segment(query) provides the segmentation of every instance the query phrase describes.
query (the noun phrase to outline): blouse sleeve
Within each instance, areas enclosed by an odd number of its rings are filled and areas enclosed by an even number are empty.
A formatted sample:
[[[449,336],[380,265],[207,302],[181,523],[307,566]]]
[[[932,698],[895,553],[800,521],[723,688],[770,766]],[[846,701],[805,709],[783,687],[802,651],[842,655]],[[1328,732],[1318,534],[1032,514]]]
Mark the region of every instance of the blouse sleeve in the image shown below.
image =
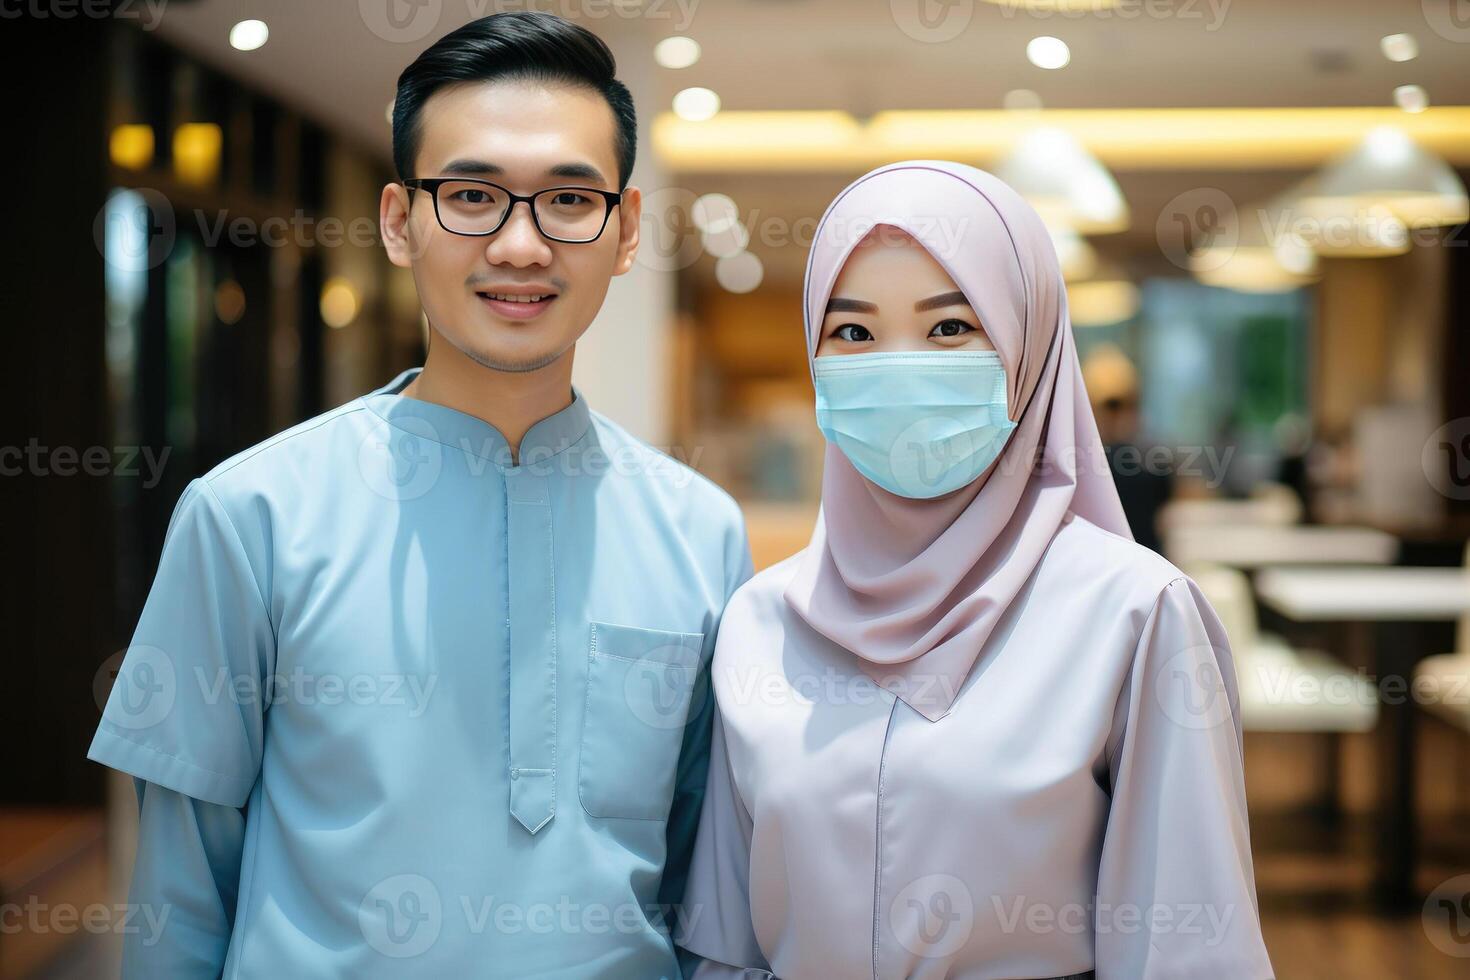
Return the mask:
[[[769,967],[755,937],[749,898],[750,850],[753,824],[733,781],[722,717],[717,711],[713,725],[708,781],[684,899],[684,911],[679,946],[705,960],[693,974],[702,980],[761,976]]]
[[[1142,629],[1132,668],[1119,699],[1107,753],[1112,796],[1100,861],[1095,910],[1095,963],[1098,980],[1180,977],[1255,980],[1274,976],[1260,929],[1249,838],[1243,770],[1243,741],[1233,660],[1222,625],[1194,583],[1182,576],[1164,588]]]
[[[136,912],[136,928],[126,932],[122,952],[122,976],[168,980],[222,976],[233,927],[245,834],[245,812],[240,809],[195,799],[161,786],[134,778],[139,804],[138,844],[129,897],[129,907]]]

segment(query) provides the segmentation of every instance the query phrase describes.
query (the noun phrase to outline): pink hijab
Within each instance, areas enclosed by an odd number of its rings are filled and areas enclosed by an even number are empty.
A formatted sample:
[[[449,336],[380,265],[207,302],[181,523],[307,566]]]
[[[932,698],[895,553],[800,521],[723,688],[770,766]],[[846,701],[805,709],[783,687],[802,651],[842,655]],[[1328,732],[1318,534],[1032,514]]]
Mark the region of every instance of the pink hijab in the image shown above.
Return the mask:
[[[859,657],[863,670],[933,722],[944,716],[1010,603],[1031,576],[1069,512],[1131,540],[1083,383],[1054,246],[1039,216],[1016,192],[994,176],[972,167],[943,161],[908,161],[879,168],[853,182],[833,201],[816,230],[806,269],[804,314],[810,362],[834,283],[850,251],[876,224],[896,226],[914,237],[943,265],[977,312],[1008,373],[1008,416],[1018,424],[1000,458],[974,483],[939,498],[924,500],[896,496],[864,479],[836,446],[826,448],[821,510],[809,545],[785,592],[786,601],[811,627]],[[1066,603],[1066,595],[1041,600]]]

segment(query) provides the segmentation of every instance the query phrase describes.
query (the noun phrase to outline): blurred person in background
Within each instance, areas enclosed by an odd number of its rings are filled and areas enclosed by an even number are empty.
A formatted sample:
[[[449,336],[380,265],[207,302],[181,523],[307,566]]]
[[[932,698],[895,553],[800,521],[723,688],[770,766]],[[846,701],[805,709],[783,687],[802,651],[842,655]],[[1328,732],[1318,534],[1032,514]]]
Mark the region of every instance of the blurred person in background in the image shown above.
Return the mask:
[[[820,427],[827,438],[821,514],[807,549],[753,577],[726,608],[711,675],[719,705],[705,805],[685,902],[696,911],[680,943],[703,958],[697,978],[733,978],[764,970],[780,978],[1021,977],[1179,977],[1257,980],[1273,975],[1260,930],[1248,830],[1237,688],[1227,636],[1192,579],[1131,539],[1083,385],[1055,253],[1036,211],[992,175],[958,164],[919,160],[882,167],[848,186],[821,219],[808,260],[803,310]]]
[[[176,507],[152,589],[89,753],[91,758],[134,776],[141,816],[130,905],[167,911],[160,941],[126,937],[124,977],[675,976],[679,965],[662,912],[679,899],[704,787],[712,706],[705,675],[722,606],[750,571],[742,520],[731,498],[594,412],[570,383],[575,345],[600,308],[612,277],[629,271],[638,243],[640,192],[627,184],[636,152],[634,106],[604,42],[552,14],[504,13],[476,20],[430,46],[399,78],[392,125],[399,182],[381,192],[381,227],[391,261],[410,268],[433,336],[426,362],[379,389],[236,455],[190,483]],[[591,914],[617,928],[578,927]],[[524,928],[503,928],[508,909]]]
[[[1083,364],[1083,375],[1108,463],[1128,525],[1135,541],[1162,555],[1163,550],[1158,531],[1158,514],[1172,494],[1171,455],[1167,448],[1146,443],[1141,438],[1140,395],[1136,368],[1123,352],[1113,345],[1102,345],[1089,353]]]

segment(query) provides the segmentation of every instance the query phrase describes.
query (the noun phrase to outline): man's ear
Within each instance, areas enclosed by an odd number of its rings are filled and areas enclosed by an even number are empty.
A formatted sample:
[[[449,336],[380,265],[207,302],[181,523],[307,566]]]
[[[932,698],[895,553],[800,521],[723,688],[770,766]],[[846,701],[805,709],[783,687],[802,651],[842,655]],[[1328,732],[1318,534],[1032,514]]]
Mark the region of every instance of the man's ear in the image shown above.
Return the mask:
[[[409,223],[410,192],[404,185],[394,182],[385,185],[380,198],[380,230],[388,257],[394,265],[410,269],[415,255]]]
[[[613,275],[622,275],[630,270],[635,259],[639,241],[641,224],[641,191],[633,186],[628,186],[624,191],[618,209],[620,240]]]

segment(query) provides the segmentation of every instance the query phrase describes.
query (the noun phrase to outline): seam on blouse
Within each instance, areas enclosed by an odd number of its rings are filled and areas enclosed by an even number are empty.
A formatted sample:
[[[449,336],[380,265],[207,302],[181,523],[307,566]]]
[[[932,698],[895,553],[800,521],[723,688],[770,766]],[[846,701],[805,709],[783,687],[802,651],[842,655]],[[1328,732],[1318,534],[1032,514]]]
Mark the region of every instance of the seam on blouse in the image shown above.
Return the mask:
[[[1129,699],[1131,716],[1131,692],[1133,684],[1133,678],[1138,666],[1138,647],[1157,619],[1164,600],[1165,594],[1177,584],[1188,579],[1188,575],[1180,574],[1169,581],[1160,591],[1148,615],[1133,642],[1133,656],[1120,688],[1118,700]],[[1110,797],[1116,788],[1115,781],[1112,776],[1116,769],[1116,761],[1121,756],[1127,736],[1127,724],[1129,719],[1124,719],[1124,733],[1118,738],[1115,750],[1106,755]],[[1118,704],[1114,704],[1115,717]]]
[[[233,536],[257,589],[257,594],[262,604],[262,609],[271,628],[273,647],[278,645],[277,627],[272,617],[269,601],[261,584],[255,568],[244,545],[243,538],[228,511],[207,478],[201,477],[198,482],[207,493],[223,517]]]
[[[885,730],[878,774],[875,828],[875,848],[874,899],[872,935],[872,960],[874,980],[879,980],[879,924],[881,916],[881,891],[884,783],[888,745],[897,712],[898,699],[895,699],[891,705],[889,718]]]

